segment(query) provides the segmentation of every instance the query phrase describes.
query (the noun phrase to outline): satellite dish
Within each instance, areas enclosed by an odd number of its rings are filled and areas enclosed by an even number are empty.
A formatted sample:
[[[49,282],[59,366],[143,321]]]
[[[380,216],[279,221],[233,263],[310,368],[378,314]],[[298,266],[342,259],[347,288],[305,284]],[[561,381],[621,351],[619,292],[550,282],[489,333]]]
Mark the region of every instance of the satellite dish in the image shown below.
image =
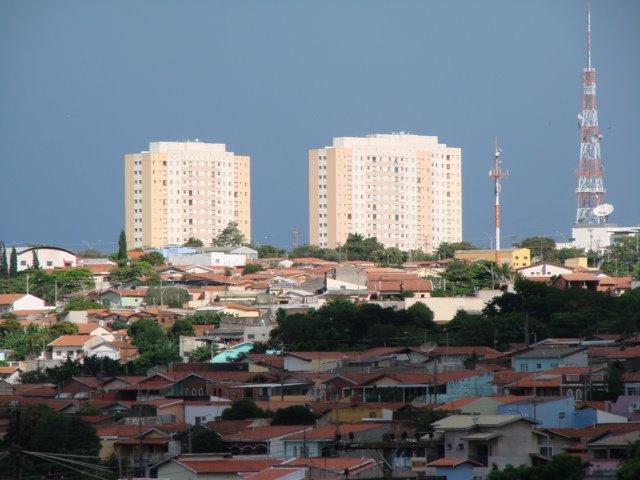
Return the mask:
[[[611,214],[614,210],[614,206],[610,204],[602,204],[592,209],[592,212],[595,216],[600,217],[605,217]]]
[[[598,143],[602,140],[603,136],[600,134],[595,134],[591,135],[591,142],[594,143]]]
[[[429,353],[437,348],[437,343],[433,342],[426,342],[419,346],[420,351],[425,353]]]
[[[578,113],[577,116],[578,120],[581,121],[582,121],[584,117],[582,113]]]
[[[419,408],[429,404],[429,400],[428,395],[422,395],[417,397],[416,397],[411,401],[411,405],[415,408]]]

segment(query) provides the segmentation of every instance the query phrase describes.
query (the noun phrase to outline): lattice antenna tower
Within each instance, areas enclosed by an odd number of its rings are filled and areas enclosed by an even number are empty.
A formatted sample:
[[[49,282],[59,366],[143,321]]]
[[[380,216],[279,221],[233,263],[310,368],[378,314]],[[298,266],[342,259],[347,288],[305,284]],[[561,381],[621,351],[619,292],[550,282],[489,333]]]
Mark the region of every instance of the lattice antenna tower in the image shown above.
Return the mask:
[[[489,176],[494,179],[494,186],[495,208],[494,212],[495,220],[495,263],[500,265],[500,234],[501,236],[500,227],[500,193],[501,189],[500,180],[508,175],[508,172],[501,169],[501,163],[500,156],[502,151],[498,146],[497,137],[494,144],[494,167],[489,172]]]
[[[590,1],[587,1],[587,66],[583,71],[583,90],[582,111],[578,115],[581,138],[580,156],[578,172],[578,185],[576,189],[577,202],[576,225],[585,225],[605,224],[608,220],[608,215],[614,209],[611,207],[597,208],[604,204],[605,189],[603,185],[604,170],[602,165],[600,148],[602,137],[599,130],[596,96],[596,70],[592,67],[591,58],[591,8]]]
[[[299,230],[296,226],[292,231],[292,248],[295,249],[299,247]]]

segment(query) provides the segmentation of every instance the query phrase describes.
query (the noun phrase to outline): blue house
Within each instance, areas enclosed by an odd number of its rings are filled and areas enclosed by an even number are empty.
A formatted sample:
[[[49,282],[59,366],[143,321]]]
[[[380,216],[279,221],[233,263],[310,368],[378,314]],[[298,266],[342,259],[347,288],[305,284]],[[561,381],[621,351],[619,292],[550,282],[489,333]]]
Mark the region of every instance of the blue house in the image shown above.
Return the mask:
[[[497,414],[518,414],[535,420],[539,422],[538,428],[571,428],[578,427],[577,422],[574,397],[528,397],[523,400],[511,403],[498,405]]]
[[[511,358],[512,367],[515,372],[539,372],[562,366],[584,367],[588,366],[588,358],[587,347],[544,347],[533,347],[519,353],[514,354]]]

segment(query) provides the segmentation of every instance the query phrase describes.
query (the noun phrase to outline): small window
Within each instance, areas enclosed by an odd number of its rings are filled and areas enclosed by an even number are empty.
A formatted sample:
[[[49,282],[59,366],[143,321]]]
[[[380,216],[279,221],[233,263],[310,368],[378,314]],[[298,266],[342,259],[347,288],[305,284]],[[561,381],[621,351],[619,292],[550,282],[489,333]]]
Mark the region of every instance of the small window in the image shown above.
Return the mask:
[[[50,261],[50,260],[46,262],[46,265],[50,267],[53,266],[53,261]]]
[[[26,266],[27,264],[26,260],[21,260],[20,263],[21,266]]]
[[[540,446],[540,455],[542,456],[549,457],[553,456],[553,447],[551,446]]]

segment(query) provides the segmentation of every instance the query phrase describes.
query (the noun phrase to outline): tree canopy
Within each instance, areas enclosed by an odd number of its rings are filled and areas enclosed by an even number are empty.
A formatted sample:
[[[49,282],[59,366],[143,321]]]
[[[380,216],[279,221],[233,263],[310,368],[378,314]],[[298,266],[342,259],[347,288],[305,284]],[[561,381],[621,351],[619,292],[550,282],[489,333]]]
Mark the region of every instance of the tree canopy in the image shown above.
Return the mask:
[[[212,246],[221,247],[239,246],[244,244],[247,242],[245,237],[238,227],[238,223],[233,221],[228,224],[212,242]]]
[[[49,407],[41,404],[24,407],[20,411],[20,422],[15,421],[10,424],[6,434],[1,443],[3,448],[7,449],[13,444],[20,445],[22,450],[55,454],[98,456],[101,447],[100,441],[94,428],[79,417],[57,412]],[[23,455],[21,459],[22,473],[24,478],[31,478],[35,476],[59,477],[75,473],[73,469],[50,461],[38,459],[30,455]],[[11,477],[10,468],[12,462],[0,462],[0,477],[7,478]],[[84,469],[90,471],[91,467]]]
[[[185,247],[202,247],[204,246],[203,241],[199,239],[194,237],[189,237],[189,239],[182,245]]]
[[[300,405],[295,405],[285,408],[279,409],[273,414],[271,425],[315,425],[316,417],[306,406]]]
[[[223,411],[222,416],[222,420],[243,420],[249,418],[263,418],[267,416],[265,411],[258,407],[253,401],[246,399],[237,399],[233,401],[231,406]]]
[[[292,350],[328,350],[360,348],[388,345],[407,345],[420,343],[425,331],[432,330],[435,326],[432,313],[426,305],[414,306],[406,310],[395,310],[374,304],[357,305],[345,298],[335,298],[318,309],[307,312],[287,315],[282,310],[277,313],[278,327],[271,332],[271,340],[273,344],[283,344]]]

